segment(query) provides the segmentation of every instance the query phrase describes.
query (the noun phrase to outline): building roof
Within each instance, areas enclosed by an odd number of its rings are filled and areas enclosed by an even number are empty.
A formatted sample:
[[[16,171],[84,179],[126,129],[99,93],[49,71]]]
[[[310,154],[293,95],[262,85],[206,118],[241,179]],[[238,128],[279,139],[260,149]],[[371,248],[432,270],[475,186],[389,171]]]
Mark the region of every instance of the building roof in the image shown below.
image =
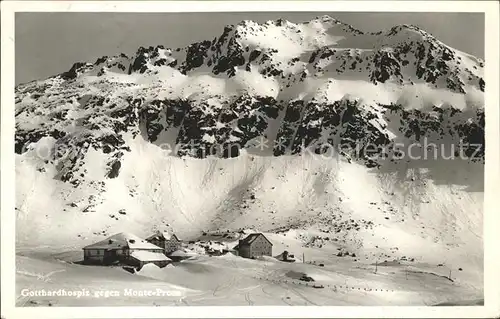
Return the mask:
[[[162,253],[152,252],[143,250],[141,251],[133,251],[130,256],[138,260],[143,261],[169,261],[171,260]]]
[[[264,234],[260,233],[252,233],[242,240],[239,243],[235,248],[235,249],[241,247],[239,246],[244,246],[251,245],[259,236],[263,236],[266,241],[268,241],[272,246],[272,244],[267,238]]]
[[[158,239],[162,239],[169,240],[174,239],[178,241],[179,240],[175,234],[165,231],[164,232],[158,231],[156,233],[151,236],[147,238],[147,240]]]
[[[109,237],[104,240],[87,246],[82,249],[120,249],[124,248],[137,249],[162,249],[162,248],[150,243],[143,239],[133,234],[129,233],[122,232]]]

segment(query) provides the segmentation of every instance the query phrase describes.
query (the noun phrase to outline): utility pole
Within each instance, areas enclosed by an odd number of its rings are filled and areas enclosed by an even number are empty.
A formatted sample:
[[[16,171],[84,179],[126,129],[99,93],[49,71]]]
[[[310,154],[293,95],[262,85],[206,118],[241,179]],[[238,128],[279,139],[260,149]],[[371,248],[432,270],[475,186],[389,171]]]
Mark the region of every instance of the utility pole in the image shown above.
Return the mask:
[[[303,263],[305,263],[305,253],[303,251]]]

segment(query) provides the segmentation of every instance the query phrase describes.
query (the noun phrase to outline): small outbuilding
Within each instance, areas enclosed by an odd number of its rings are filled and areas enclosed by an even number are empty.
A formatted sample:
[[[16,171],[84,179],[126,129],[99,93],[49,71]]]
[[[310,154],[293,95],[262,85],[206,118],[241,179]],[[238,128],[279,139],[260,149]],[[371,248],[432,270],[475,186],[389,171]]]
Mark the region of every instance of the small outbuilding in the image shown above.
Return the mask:
[[[168,258],[169,258],[174,262],[192,258],[196,256],[197,254],[186,250],[180,249],[181,250],[177,250],[169,254]]]
[[[269,241],[265,235],[261,233],[254,233],[249,235],[244,239],[239,241],[238,245],[233,248],[238,251],[238,255],[245,258],[254,258],[262,256],[272,256],[272,248],[273,244]]]
[[[109,265],[128,265],[136,267],[140,269],[144,264],[153,263],[160,267],[164,267],[172,261],[165,256],[163,248],[157,246],[146,241],[133,234],[127,233],[118,233],[104,240],[87,246],[83,248],[84,252],[84,264]]]

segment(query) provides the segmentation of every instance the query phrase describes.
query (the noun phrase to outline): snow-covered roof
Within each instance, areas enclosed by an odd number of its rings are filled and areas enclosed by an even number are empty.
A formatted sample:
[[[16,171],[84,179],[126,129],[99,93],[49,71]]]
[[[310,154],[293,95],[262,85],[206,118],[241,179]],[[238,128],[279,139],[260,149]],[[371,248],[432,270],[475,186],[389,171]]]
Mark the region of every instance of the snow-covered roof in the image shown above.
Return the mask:
[[[169,240],[174,239],[178,240],[177,236],[175,234],[165,231],[157,231],[156,233],[151,236],[147,238],[147,240],[156,239],[162,239]]]
[[[82,249],[121,249],[126,247],[132,249],[163,249],[142,239],[134,234],[122,232],[114,235],[104,240],[87,246]]]
[[[251,234],[253,235],[249,235],[244,241],[244,243],[250,244],[254,241],[255,241],[256,238],[258,238],[259,234]]]
[[[161,253],[147,251],[141,250],[143,251],[134,251],[131,253],[131,257],[141,261],[169,261],[172,259],[170,259],[163,254]]]

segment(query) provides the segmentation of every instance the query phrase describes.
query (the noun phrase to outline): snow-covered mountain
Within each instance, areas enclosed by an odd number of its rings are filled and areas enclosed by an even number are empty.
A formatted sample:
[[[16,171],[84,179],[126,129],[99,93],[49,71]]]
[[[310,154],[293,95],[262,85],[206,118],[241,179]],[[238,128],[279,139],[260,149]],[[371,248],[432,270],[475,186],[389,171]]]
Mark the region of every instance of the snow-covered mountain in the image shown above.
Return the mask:
[[[279,20],[259,24],[249,20],[225,28],[220,36],[181,48],[151,47],[138,49],[134,55],[105,56],[94,62],[79,62],[60,75],[16,86],[16,201],[18,245],[80,245],[116,232],[129,231],[142,235],[168,227],[186,238],[199,235],[203,230],[249,228],[275,232],[297,229],[307,245],[320,239],[321,244],[339,245],[367,258],[404,255],[430,261],[457,260],[482,273],[482,230],[484,139],[484,61],[449,47],[418,27],[403,24],[381,32],[367,33],[324,15],[305,24]],[[458,144],[464,144],[465,159],[418,159],[399,155],[417,142],[424,146],[412,147],[413,157],[428,154],[430,142],[440,147],[437,158],[459,154]]]

